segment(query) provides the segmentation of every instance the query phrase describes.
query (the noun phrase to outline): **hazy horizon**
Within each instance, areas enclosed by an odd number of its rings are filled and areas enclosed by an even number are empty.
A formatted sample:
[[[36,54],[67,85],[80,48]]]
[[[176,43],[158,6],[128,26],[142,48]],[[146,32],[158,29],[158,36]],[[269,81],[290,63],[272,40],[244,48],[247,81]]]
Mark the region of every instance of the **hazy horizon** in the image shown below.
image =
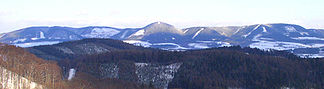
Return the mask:
[[[305,0],[273,0],[269,1],[263,0],[246,0],[242,1],[232,0],[202,0],[198,1],[190,0],[165,0],[161,1],[143,0],[138,0],[134,1],[130,0],[107,1],[107,0],[30,0],[23,1],[19,0],[5,0],[0,3],[0,33],[8,32],[32,26],[62,26],[75,27],[98,26],[106,26],[120,28],[136,28],[143,27],[151,23],[159,21],[173,25],[178,29],[199,26],[206,26],[210,27],[221,26],[237,26],[259,24],[280,23],[295,24],[300,25],[306,28],[320,29],[324,29],[324,12],[324,6],[320,5],[324,2],[323,0],[315,0],[311,1]]]

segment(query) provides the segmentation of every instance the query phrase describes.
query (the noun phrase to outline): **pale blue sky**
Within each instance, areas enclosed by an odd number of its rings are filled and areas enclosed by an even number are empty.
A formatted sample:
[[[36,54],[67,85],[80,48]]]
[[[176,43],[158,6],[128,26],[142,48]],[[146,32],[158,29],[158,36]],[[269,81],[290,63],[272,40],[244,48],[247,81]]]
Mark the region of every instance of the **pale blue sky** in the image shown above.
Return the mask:
[[[0,33],[12,31],[31,26],[69,26],[73,27],[98,26],[109,26],[122,28],[131,27],[142,27],[150,23],[158,21],[166,22],[175,26],[178,28],[183,28],[195,26],[217,26],[240,25],[275,23],[285,23],[298,24],[308,28],[319,28],[324,29],[324,0],[0,0]]]

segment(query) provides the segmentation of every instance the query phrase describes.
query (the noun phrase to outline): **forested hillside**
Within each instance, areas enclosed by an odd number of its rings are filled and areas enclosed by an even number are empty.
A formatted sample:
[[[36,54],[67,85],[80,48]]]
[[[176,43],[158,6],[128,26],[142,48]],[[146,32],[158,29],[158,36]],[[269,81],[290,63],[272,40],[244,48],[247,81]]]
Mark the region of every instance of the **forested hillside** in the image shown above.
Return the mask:
[[[141,86],[133,82],[123,81],[123,80],[107,78],[103,79],[97,79],[93,76],[88,74],[82,73],[77,72],[71,80],[65,79],[63,76],[63,72],[61,71],[61,67],[58,66],[57,61],[45,60],[37,57],[33,54],[30,53],[23,48],[18,47],[0,43],[0,68],[1,74],[0,89],[13,89],[20,88],[40,89],[38,88],[47,89],[153,89],[153,88],[145,85]]]
[[[239,46],[229,47],[213,48],[201,50],[175,51],[169,51],[146,48],[147,49],[136,49],[136,47],[128,47],[131,49],[115,50],[105,52],[90,54],[83,54],[71,59],[58,60],[60,68],[61,67],[66,78],[70,69],[77,69],[77,73],[87,75],[100,80],[108,78],[117,79],[130,82],[135,82],[139,85],[152,85],[157,88],[171,88],[194,89],[235,88],[260,89],[275,89],[287,87],[292,88],[312,88],[319,89],[323,88],[324,82],[323,83],[324,77],[322,71],[324,67],[324,63],[323,59],[311,59],[301,58],[289,52],[272,50],[264,51],[254,48],[243,48]],[[105,41],[106,39],[90,39],[95,41],[96,40]],[[84,42],[88,40],[80,40]],[[51,46],[47,46],[47,48],[51,48]],[[75,55],[67,55],[71,57]],[[46,50],[47,49],[43,49],[39,51]],[[107,39],[110,43],[111,40]],[[88,77],[82,77],[86,79]]]
[[[61,70],[60,68],[55,61],[50,61],[41,59],[32,54],[31,54],[23,49],[24,48],[19,48],[17,47],[4,44],[0,44],[0,63],[1,67],[2,67],[23,77],[24,77],[30,81],[33,81],[48,88],[54,89],[63,87],[62,80]]]

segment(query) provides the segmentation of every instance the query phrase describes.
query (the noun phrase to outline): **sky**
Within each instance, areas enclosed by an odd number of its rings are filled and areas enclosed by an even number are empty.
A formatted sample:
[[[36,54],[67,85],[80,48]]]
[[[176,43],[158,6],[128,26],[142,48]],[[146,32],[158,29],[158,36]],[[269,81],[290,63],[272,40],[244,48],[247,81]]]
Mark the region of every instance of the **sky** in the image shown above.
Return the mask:
[[[324,29],[324,0],[0,0],[0,33],[8,32],[32,26],[64,26],[75,27],[98,26],[107,26],[121,28],[138,28],[157,21],[165,22],[173,25],[178,28],[184,28],[198,26],[207,26],[211,27],[218,26],[236,26],[256,24],[279,23],[297,24],[307,28]]]

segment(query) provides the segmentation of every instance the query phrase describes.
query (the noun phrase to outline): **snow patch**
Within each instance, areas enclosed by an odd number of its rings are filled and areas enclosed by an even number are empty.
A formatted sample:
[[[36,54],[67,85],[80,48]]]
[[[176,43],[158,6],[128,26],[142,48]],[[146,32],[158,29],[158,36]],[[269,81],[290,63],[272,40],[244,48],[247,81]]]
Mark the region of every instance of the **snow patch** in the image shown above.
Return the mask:
[[[184,47],[183,47],[175,43],[155,43],[151,45],[173,45],[177,47],[173,48],[163,48],[161,49],[168,50],[176,50],[189,49]]]
[[[275,39],[269,38],[258,38],[261,40],[273,40]]]
[[[45,39],[44,33],[42,32],[40,32],[40,37],[41,39]]]
[[[206,45],[208,44],[202,43],[190,43],[187,45],[195,48],[201,49],[210,48]]]
[[[4,37],[6,34],[0,34],[0,38]]]
[[[289,50],[297,48],[313,48],[317,46],[318,46],[320,45],[312,44],[308,45],[299,43],[291,42],[283,42],[277,41],[273,42],[269,41],[258,41],[260,42],[253,43],[248,46],[252,48],[257,48],[265,50],[275,49],[276,50]]]
[[[267,32],[267,29],[265,27],[261,27],[263,28],[263,32]]]
[[[148,42],[144,41],[134,40],[123,40],[123,42],[135,45],[136,46],[150,47],[152,44]]]
[[[310,37],[296,37],[291,39],[300,40],[324,40],[324,38]]]
[[[324,44],[312,44],[311,47],[313,48],[317,48],[324,47]]]
[[[187,29],[182,33],[186,33],[189,29]]]
[[[307,32],[299,32],[301,33],[299,34],[304,36],[305,35],[309,35],[309,33]]]
[[[261,26],[261,24],[258,25],[251,31],[247,34],[245,35],[242,36],[245,37],[245,38],[250,35],[250,34]]]
[[[88,38],[110,38],[110,37],[115,35],[121,32],[115,29],[107,28],[95,28],[93,29],[92,29],[91,33],[83,35],[81,36]]]
[[[124,32],[120,38],[123,38],[121,39],[125,38],[125,37],[128,32],[128,30]]]
[[[261,38],[262,34],[261,34],[257,34],[257,35],[253,37],[252,41],[262,41],[260,40],[259,39],[260,36]]]
[[[32,40],[45,39],[44,33],[42,32],[39,33],[39,39],[36,34],[36,37],[30,39]]]
[[[217,42],[217,44],[221,44],[220,48],[221,47],[226,47],[233,46],[229,43],[227,42]]]
[[[304,58],[324,58],[324,55],[322,54],[295,54],[298,56]]]
[[[226,47],[231,46],[231,44],[227,42],[217,41],[196,41],[196,43],[192,43],[186,44],[189,46],[195,49],[200,49],[211,48],[208,46],[212,45],[210,46],[218,45],[218,47]]]
[[[139,36],[144,35],[145,31],[143,28],[142,30],[140,30],[133,34],[132,36]]]
[[[68,80],[71,80],[75,75],[76,70],[72,68],[72,69],[69,70],[69,73]]]
[[[291,32],[297,32],[297,30],[292,26],[285,26],[286,31]]]
[[[24,42],[28,39],[24,38],[22,39],[18,39],[14,41],[13,42],[13,43]]]
[[[71,36],[70,34],[69,39],[73,39],[72,34]]]
[[[197,32],[196,32],[194,36],[191,38],[193,39],[203,30],[205,29],[203,28],[202,28]]]
[[[233,34],[233,35],[239,32],[242,28],[240,28],[236,30]],[[243,28],[244,28],[244,27],[243,26]]]
[[[20,47],[30,47],[44,45],[50,45],[60,43],[60,41],[43,41],[41,42],[34,42],[26,43],[12,44]]]

